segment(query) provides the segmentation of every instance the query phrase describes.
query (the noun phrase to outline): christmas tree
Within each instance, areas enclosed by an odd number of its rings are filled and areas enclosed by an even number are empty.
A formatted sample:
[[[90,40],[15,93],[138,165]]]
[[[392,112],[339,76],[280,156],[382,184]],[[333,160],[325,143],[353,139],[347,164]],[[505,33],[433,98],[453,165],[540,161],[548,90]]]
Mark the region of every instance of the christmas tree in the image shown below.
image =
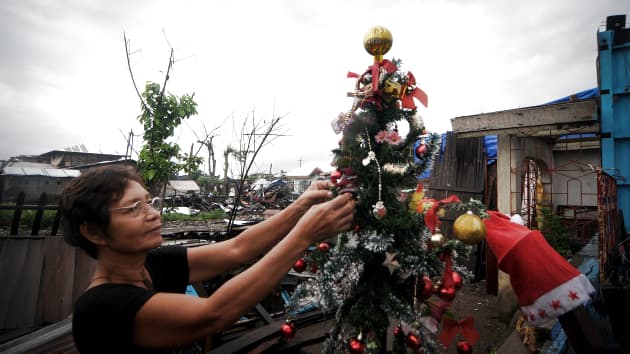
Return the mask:
[[[374,56],[374,63],[361,75],[349,73],[349,77],[357,79],[354,91],[348,94],[355,99],[350,110],[339,115],[332,123],[335,133],[341,135],[333,163],[336,168],[331,177],[336,193],[353,193],[357,200],[354,231],[341,233],[333,242],[319,244],[297,262],[294,269],[300,272],[310,269],[313,276],[296,288],[285,329],[292,333],[291,318],[307,300],[315,303],[322,311],[334,313],[335,323],[324,345],[324,351],[330,353],[437,352],[458,334],[464,334],[471,343],[475,341],[475,333],[459,315],[450,313],[448,308],[468,271],[458,265],[458,259],[467,256],[471,244],[483,236],[483,224],[477,215],[484,215],[482,203],[472,200],[464,204],[454,196],[442,202],[424,198],[422,185],[417,179],[436,159],[440,146],[440,135],[426,132],[414,99],[427,106],[427,96],[418,86],[412,73],[401,70],[402,60],[385,60],[382,56],[390,50],[393,41],[391,33],[384,27],[376,26],[369,30],[364,39],[365,49]],[[460,224],[460,239],[446,240],[439,230],[439,214],[450,210],[463,213],[469,210],[475,213],[456,219]],[[462,352],[470,351],[470,343],[464,342]],[[408,132],[401,135],[403,123]]]

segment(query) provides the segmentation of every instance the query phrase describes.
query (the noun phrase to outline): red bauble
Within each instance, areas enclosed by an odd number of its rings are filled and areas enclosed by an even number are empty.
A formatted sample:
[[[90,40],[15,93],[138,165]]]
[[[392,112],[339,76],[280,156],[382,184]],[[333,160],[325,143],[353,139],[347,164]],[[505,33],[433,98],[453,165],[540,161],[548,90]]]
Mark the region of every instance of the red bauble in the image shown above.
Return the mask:
[[[284,322],[281,327],[282,338],[286,340],[288,340],[294,337],[296,331],[295,327],[293,323],[289,321]]]
[[[438,297],[443,300],[448,302],[452,301],[455,297],[456,293],[456,289],[453,287],[449,287],[441,286],[439,289],[438,293]]]
[[[300,273],[304,271],[305,270],[307,265],[305,260],[302,258],[300,258],[294,263],[293,268],[296,272]]]
[[[415,156],[420,159],[422,158],[425,153],[427,148],[426,145],[427,144],[419,144],[415,149]]]
[[[422,339],[417,335],[413,333],[409,333],[407,336],[406,341],[407,346],[411,349],[415,351],[417,351],[421,348],[422,344]]]
[[[454,285],[455,289],[459,289],[461,288],[463,283],[463,279],[461,275],[458,273],[453,271],[452,273],[453,287]]]
[[[458,342],[456,347],[457,351],[458,354],[468,354],[472,353],[472,346],[469,342],[465,340],[462,340]]]
[[[317,249],[323,252],[325,252],[329,251],[330,247],[330,245],[326,242],[321,242],[317,247]]]
[[[425,300],[431,297],[433,293],[433,290],[434,286],[433,281],[426,275],[422,277],[422,279],[423,285],[420,296],[421,296],[421,299]]]
[[[348,348],[350,353],[353,354],[363,354],[365,350],[365,345],[361,340],[354,338],[349,343]]]
[[[338,181],[342,176],[342,172],[338,169],[332,172],[330,177],[331,181],[334,185],[336,185]]]
[[[394,337],[400,337],[404,335],[404,331],[401,325],[397,325],[394,329],[393,333]]]
[[[315,264],[314,263],[311,267],[311,273],[313,273],[313,274],[317,272],[318,270],[318,266]]]

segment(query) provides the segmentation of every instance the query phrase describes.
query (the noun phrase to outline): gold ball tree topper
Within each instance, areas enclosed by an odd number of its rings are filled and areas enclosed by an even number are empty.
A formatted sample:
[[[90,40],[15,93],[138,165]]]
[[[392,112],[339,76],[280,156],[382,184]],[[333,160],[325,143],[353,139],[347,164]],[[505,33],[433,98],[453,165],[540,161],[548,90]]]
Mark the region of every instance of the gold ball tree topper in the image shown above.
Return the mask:
[[[390,31],[386,28],[382,26],[374,26],[368,30],[364,37],[363,41],[364,47],[368,53],[374,56],[374,63],[380,63],[383,59],[383,55],[387,53],[391,49],[393,42],[393,37]]]

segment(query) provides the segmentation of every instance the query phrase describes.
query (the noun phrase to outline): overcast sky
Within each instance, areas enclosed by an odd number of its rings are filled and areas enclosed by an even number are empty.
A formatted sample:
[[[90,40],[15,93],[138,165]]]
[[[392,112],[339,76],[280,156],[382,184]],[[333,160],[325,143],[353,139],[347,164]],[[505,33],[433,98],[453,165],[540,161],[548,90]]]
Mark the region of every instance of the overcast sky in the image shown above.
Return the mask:
[[[455,117],[536,105],[597,86],[596,67],[596,32],[604,29],[607,15],[630,14],[630,0],[530,0],[526,1],[486,0],[421,1],[415,0],[363,1],[341,0],[189,1],[3,0],[0,15],[0,160],[23,154],[38,154],[83,143],[95,152],[124,154],[128,132],[142,133],[137,118],[141,108],[127,69],[123,32],[127,35],[134,53],[130,62],[141,91],[146,81],[163,82],[170,45],[175,49],[175,65],[166,90],[175,95],[195,93],[199,115],[188,120],[178,131],[175,139],[186,151],[196,139],[193,130],[203,137],[203,126],[210,130],[224,123],[214,144],[219,153],[234,139],[231,122],[223,122],[227,116],[242,119],[254,112],[258,118],[284,115],[284,130],[289,134],[262,151],[257,169],[290,170],[299,166],[299,161],[329,160],[338,139],[330,127],[331,120],[351,107],[352,100],[345,95],[354,88],[355,80],[345,78],[348,71],[363,73],[374,59],[362,48],[363,35],[374,25],[386,26],[393,34],[393,47],[384,57],[402,59],[404,71],[411,71],[429,98],[429,108],[419,108],[429,131],[442,133],[451,129],[450,120]]]

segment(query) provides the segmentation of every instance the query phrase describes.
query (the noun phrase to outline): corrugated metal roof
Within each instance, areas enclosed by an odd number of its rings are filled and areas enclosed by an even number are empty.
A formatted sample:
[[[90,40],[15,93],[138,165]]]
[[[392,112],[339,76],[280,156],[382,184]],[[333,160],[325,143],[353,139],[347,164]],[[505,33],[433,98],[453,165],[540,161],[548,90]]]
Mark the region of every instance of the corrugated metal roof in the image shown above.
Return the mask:
[[[79,170],[67,169],[61,169],[42,167],[11,166],[2,169],[2,174],[7,175],[17,175],[28,176],[37,175],[60,178],[71,178],[79,176],[81,172]]]
[[[170,180],[169,183],[169,187],[178,192],[199,192],[200,188],[195,181],[191,180]]]

